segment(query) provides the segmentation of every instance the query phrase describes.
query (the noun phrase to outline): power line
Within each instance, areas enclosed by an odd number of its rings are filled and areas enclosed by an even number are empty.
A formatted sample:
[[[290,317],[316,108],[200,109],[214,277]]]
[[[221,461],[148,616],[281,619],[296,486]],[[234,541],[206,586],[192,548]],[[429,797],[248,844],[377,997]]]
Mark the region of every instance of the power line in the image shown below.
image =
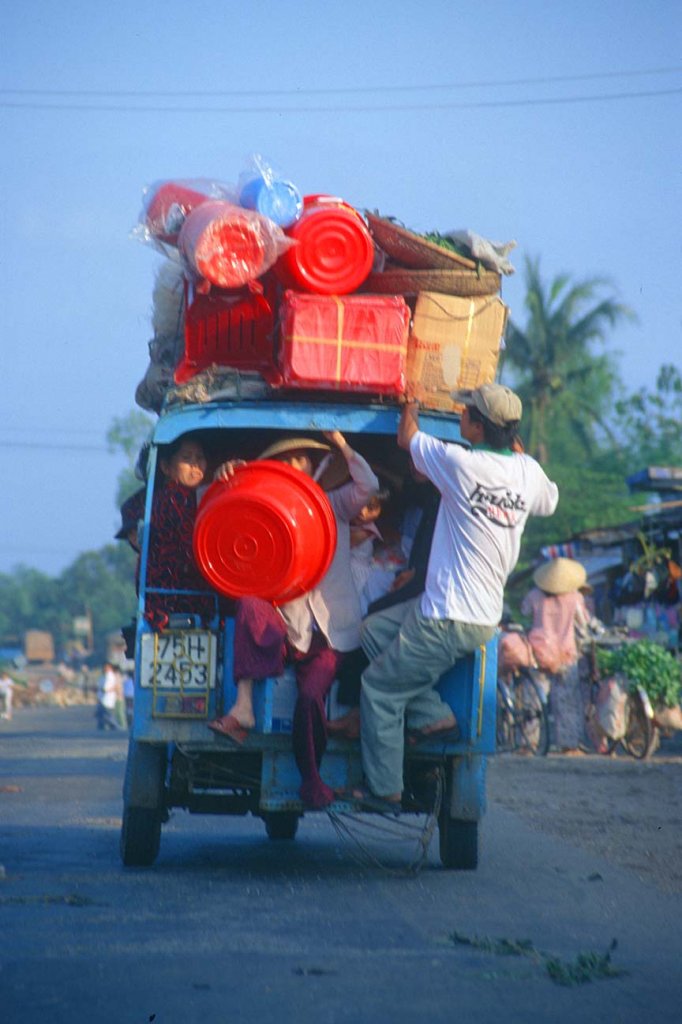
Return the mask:
[[[111,450],[105,447],[101,446],[77,444],[53,444],[42,442],[4,441],[0,440],[0,448],[12,448],[50,450],[86,451],[103,453],[114,454]]]
[[[624,93],[515,100],[498,100],[443,103],[346,106],[248,107],[143,106],[84,104],[56,104],[0,102],[0,109],[83,112],[201,114],[273,114],[282,115],[294,113],[375,113],[438,110],[526,107],[615,101],[675,95],[682,93],[682,88],[666,89]]]
[[[0,94],[17,95],[112,97],[159,97],[180,98],[185,97],[202,98],[231,96],[236,97],[325,95],[335,95],[366,93],[412,92],[495,87],[512,87],[521,85],[598,80],[618,78],[629,78],[665,74],[676,74],[682,72],[682,65],[661,68],[522,78],[482,80],[414,85],[371,85],[347,87],[246,90],[87,90],[83,89],[65,90],[0,88]]]

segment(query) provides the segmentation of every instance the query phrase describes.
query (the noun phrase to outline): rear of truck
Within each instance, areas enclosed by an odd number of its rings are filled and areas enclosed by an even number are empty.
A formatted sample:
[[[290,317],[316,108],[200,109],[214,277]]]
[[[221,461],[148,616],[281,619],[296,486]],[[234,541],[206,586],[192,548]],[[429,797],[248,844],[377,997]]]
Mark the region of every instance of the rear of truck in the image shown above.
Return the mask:
[[[134,718],[125,775],[121,854],[124,865],[150,866],[159,854],[162,826],[172,808],[222,815],[253,815],[262,819],[271,839],[293,839],[304,811],[299,796],[300,778],[293,758],[291,735],[296,686],[292,669],[254,686],[256,725],[242,746],[211,733],[208,722],[230,710],[236,695],[233,667],[234,618],[229,604],[206,585],[214,607],[212,618],[191,613],[171,614],[166,628],[154,632],[145,617],[146,573],[153,489],[159,450],[186,434],[198,435],[210,452],[250,459],[279,438],[293,435],[319,438],[321,431],[340,430],[351,445],[375,467],[382,467],[398,479],[407,475],[407,456],[395,444],[399,409],[395,403],[357,401],[358,395],[301,401],[286,397],[247,399],[236,397],[171,407],[159,417],[151,444],[142,544],[137,632]],[[444,674],[438,688],[456,716],[462,733],[456,743],[435,740],[406,750],[404,813],[426,813],[433,810],[434,779],[438,781],[438,818],[441,861],[445,867],[469,869],[477,866],[479,823],[485,808],[485,757],[494,751],[497,646],[495,639]],[[320,769],[324,781],[336,790],[358,784],[362,775],[359,741],[331,738]],[[422,410],[421,429],[446,441],[460,442],[459,420],[450,413]],[[205,609],[206,592],[186,593],[191,608],[193,596]],[[334,687],[327,706],[330,718],[338,713]],[[358,810],[350,801],[333,805],[335,809]]]

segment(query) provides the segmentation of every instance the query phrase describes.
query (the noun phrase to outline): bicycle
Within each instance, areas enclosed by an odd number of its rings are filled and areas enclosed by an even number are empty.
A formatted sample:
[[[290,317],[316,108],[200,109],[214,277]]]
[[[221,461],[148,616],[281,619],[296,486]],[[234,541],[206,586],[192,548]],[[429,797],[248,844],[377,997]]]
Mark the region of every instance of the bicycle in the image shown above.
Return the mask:
[[[658,748],[660,741],[660,730],[654,719],[654,711],[648,695],[641,685],[632,686],[627,678],[615,681],[625,693],[621,708],[606,714],[602,709],[606,702],[602,688],[609,683],[603,676],[598,664],[597,651],[598,647],[613,648],[629,641],[628,633],[620,628],[589,636],[582,645],[589,667],[590,701],[587,710],[587,721],[593,723],[593,731],[597,732],[597,739],[591,738],[596,747],[601,739],[603,746],[601,752],[612,755],[620,745],[626,753],[636,759],[646,760]],[[619,701],[616,693],[615,702]]]
[[[535,756],[544,756],[548,753],[550,741],[547,696],[534,677],[532,668],[519,668],[513,673],[509,682],[497,677],[496,743],[498,752],[518,751]]]

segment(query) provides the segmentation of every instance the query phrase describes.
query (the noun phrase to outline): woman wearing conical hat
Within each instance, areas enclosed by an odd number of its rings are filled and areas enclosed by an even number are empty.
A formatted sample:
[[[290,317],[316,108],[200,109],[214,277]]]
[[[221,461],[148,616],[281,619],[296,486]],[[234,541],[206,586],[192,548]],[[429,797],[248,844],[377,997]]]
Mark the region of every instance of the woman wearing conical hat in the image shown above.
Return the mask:
[[[538,667],[544,671],[549,685],[550,710],[553,716],[554,732],[553,741],[560,751],[567,754],[579,754],[585,731],[585,709],[578,668],[579,652],[576,641],[576,630],[587,625],[589,616],[581,590],[587,582],[585,569],[579,561],[566,558],[557,558],[546,562],[536,569],[533,575],[535,586],[527,595],[522,605],[522,614],[532,616],[532,625],[528,635]]]

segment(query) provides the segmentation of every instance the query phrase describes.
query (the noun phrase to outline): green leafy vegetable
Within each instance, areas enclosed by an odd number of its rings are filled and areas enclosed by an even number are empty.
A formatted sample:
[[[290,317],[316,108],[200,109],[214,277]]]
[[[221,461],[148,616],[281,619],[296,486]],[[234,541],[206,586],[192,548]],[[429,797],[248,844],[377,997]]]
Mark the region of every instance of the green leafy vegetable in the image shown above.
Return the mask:
[[[641,640],[613,650],[597,649],[597,660],[600,671],[607,674],[620,673],[627,677],[632,690],[638,685],[645,690],[654,705],[661,704],[670,707],[679,705],[682,686],[682,667],[675,656],[658,644],[648,640]]]
[[[471,252],[465,245],[456,242],[450,238],[437,232],[427,232],[422,236],[427,240],[445,249],[466,257],[471,258]]]

